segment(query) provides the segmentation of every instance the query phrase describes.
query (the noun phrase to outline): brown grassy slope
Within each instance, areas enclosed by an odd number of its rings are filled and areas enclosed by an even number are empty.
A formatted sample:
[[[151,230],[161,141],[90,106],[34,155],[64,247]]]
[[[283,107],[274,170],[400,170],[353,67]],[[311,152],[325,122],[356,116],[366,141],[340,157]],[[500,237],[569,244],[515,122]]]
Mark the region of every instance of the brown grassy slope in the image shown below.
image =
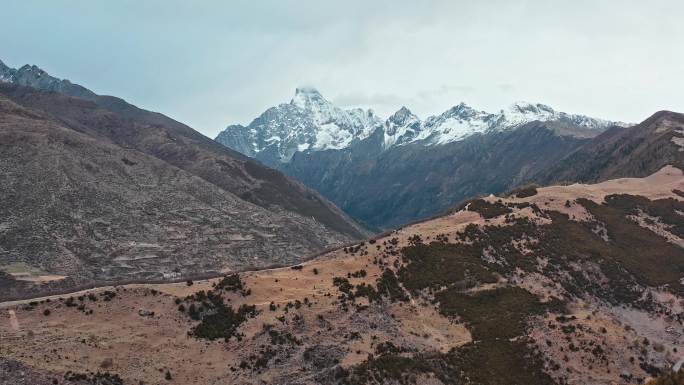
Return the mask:
[[[178,383],[254,384],[261,383],[323,384],[403,383],[462,384],[639,383],[672,365],[680,354],[674,350],[684,344],[678,314],[684,311],[684,300],[674,279],[665,275],[667,286],[652,287],[651,275],[668,266],[655,266],[650,259],[615,251],[628,246],[616,223],[638,223],[630,217],[632,210],[654,213],[664,199],[683,200],[673,190],[684,188],[684,177],[679,169],[667,168],[652,177],[608,181],[602,184],[539,188],[533,196],[485,199],[509,208],[486,219],[479,213],[486,203],[392,232],[378,239],[331,252],[297,267],[240,273],[241,289],[217,288],[218,280],[159,285],[140,285],[94,290],[95,301],[83,293],[34,303],[0,305],[0,356],[15,359],[31,367],[55,373],[107,371],[118,374],[128,383],[162,383],[167,370]],[[669,248],[673,241],[640,225],[631,230],[654,249]],[[233,311],[251,305],[257,313],[243,319],[213,316],[229,307]],[[228,339],[207,340],[209,330],[233,330]],[[667,256],[677,263],[684,261],[681,247]],[[14,310],[20,329],[13,329],[8,310]],[[648,275],[640,276],[638,261],[649,265]],[[680,217],[662,216],[662,222],[682,222]],[[608,216],[593,205],[622,213]],[[644,197],[612,202],[614,196]],[[105,302],[105,289],[117,294]]]

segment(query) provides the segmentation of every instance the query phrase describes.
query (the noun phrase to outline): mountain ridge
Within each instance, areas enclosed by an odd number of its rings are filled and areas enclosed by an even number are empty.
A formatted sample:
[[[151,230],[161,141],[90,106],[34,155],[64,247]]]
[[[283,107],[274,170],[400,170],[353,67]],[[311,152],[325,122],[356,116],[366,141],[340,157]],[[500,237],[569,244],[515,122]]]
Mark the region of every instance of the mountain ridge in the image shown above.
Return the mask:
[[[218,142],[272,166],[278,167],[278,163],[288,163],[296,152],[346,149],[360,141],[366,140],[377,131],[381,131],[383,138],[379,151],[414,142],[418,142],[426,146],[440,145],[460,141],[474,134],[508,130],[533,121],[553,121],[575,126],[580,129],[563,134],[572,135],[592,136],[613,125],[625,125],[624,123],[592,118],[582,115],[559,112],[548,106],[538,103],[516,102],[507,108],[494,113],[476,110],[463,102],[438,115],[421,120],[404,105],[384,121],[370,109],[355,108],[346,110],[338,107],[326,99],[314,87],[297,88],[291,101],[268,109],[248,125],[230,125],[214,139]]]
[[[668,164],[684,169],[684,114],[670,111],[658,111],[639,124],[622,129],[609,129],[576,150],[566,158],[542,174],[538,178],[541,183],[567,182],[567,181],[588,183],[623,177],[642,177],[650,174]]]
[[[275,186],[287,195],[312,197],[329,210],[335,212],[331,217],[321,219],[322,223],[358,237],[366,231],[350,224],[350,219],[343,213],[310,190],[299,182],[285,177],[279,173],[274,173],[266,167],[239,152],[222,145],[196,131],[190,127],[160,113],[144,110],[133,105],[118,97],[97,94],[80,85],[50,75],[35,65],[24,65],[18,70],[0,64],[0,74],[11,74],[3,77],[13,80],[3,82],[33,89],[57,93],[93,102],[98,106],[111,112],[157,129],[162,128],[178,135],[186,139],[185,144],[193,149],[179,149],[172,151],[173,145],[162,151],[149,147],[144,151],[152,151],[155,156],[178,167],[200,174],[202,178],[234,193],[251,202],[261,206],[281,206],[287,210],[298,210],[304,208],[308,215],[317,216],[315,208],[308,203],[309,199],[278,201],[278,197],[273,194]],[[272,183],[262,183],[260,188],[255,189],[246,184],[235,183],[238,179],[222,177],[221,167],[234,167],[217,160],[214,166],[195,156],[200,149],[213,157],[229,157],[250,168],[246,172],[240,171],[248,179],[255,179],[250,172],[260,175],[269,175]],[[39,107],[49,110],[58,108],[50,103],[39,102],[40,96],[31,103],[42,103]],[[152,145],[142,140],[138,142],[129,142],[125,145],[138,146]],[[131,138],[121,137],[116,140],[131,140]],[[206,170],[208,165],[212,170]]]
[[[428,149],[416,142],[394,147],[379,153],[356,145],[346,149],[296,153],[291,161],[280,167],[284,172],[317,190],[367,227],[377,229],[387,229],[442,213],[462,200],[476,196],[501,193],[521,184],[529,183],[550,164],[559,161],[590,139],[557,135],[550,123],[530,122],[513,130],[471,135],[463,140],[432,147]]]
[[[226,148],[186,126],[163,115],[139,109],[118,98],[93,95],[90,100],[55,91],[54,82],[45,80],[33,85],[46,86],[45,90],[6,81],[0,83],[0,161],[1,197],[12,205],[2,205],[0,227],[0,269],[55,278],[44,285],[74,286],[96,281],[131,279],[158,279],[256,266],[290,263],[330,247],[364,237],[369,233],[319,194],[279,172]]]

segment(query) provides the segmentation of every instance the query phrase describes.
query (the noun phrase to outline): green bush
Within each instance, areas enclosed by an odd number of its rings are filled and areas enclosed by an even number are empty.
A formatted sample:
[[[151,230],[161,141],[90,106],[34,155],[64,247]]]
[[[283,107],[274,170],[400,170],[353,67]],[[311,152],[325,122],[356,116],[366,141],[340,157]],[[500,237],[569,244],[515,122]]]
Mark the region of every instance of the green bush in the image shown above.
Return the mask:
[[[192,333],[195,337],[212,340],[218,339],[222,338],[226,340],[236,335],[236,331],[241,324],[246,321],[248,317],[252,317],[256,315],[256,311],[255,306],[243,304],[235,311],[232,306],[221,305],[217,305],[212,314],[203,315],[199,324],[193,328]]]
[[[481,291],[471,295],[463,294],[451,288],[437,293],[435,297],[439,303],[440,312],[447,316],[459,316],[467,323],[475,340],[494,339],[510,339],[524,334],[529,316],[545,313],[550,307],[554,310],[562,309],[559,303],[541,303],[536,296],[519,287],[506,287],[485,291]]]
[[[647,385],[684,385],[684,369],[681,369],[677,372],[669,371],[648,382]]]
[[[500,202],[491,203],[482,199],[478,199],[469,202],[468,211],[478,212],[483,218],[488,219],[511,213],[513,211],[504,204]]]

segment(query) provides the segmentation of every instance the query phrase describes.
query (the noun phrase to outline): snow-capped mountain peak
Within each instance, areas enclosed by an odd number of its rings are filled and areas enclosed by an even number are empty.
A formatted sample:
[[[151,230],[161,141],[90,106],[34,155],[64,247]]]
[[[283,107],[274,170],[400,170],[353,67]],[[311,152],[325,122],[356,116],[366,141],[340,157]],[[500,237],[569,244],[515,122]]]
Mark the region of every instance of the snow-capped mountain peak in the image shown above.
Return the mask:
[[[520,113],[525,114],[554,114],[555,110],[549,106],[544,104],[538,103],[532,103],[524,101],[516,101],[509,106],[508,110],[512,112]]]
[[[453,116],[461,116],[466,117],[471,115],[476,111],[471,107],[464,102],[462,102],[457,105],[452,107],[444,113],[442,114],[445,114]]]
[[[330,102],[321,95],[319,91],[311,87],[298,87],[295,91],[295,95],[291,100],[290,104],[304,110],[315,110],[325,108],[335,109],[331,102]]]
[[[417,116],[412,113],[407,107],[403,106],[386,120],[395,125],[406,125],[419,120]]]
[[[408,143],[414,140],[420,131],[421,125],[421,120],[403,105],[401,108],[387,119],[384,125],[384,131],[383,148],[388,148],[397,145]]]
[[[597,133],[617,123],[590,117],[559,112],[544,104],[519,101],[496,113],[491,113],[474,108],[462,102],[437,115],[430,116],[423,122],[407,108],[402,107],[385,120],[380,119],[372,110],[359,108],[345,109],[337,107],[313,87],[298,87],[290,102],[269,109],[247,126],[230,126],[215,139],[227,146],[271,164],[288,162],[296,152],[346,148],[357,142],[366,140],[377,130],[381,130],[381,150],[412,143],[419,143],[426,146],[441,145],[462,140],[472,135],[507,130],[534,121],[557,121],[584,130],[585,135],[591,135],[592,130]]]
[[[324,126],[333,141],[341,136],[347,136],[343,131],[347,131],[357,137],[364,138],[368,136],[375,125],[382,124],[380,120],[371,109],[366,109],[356,108],[345,110],[335,106],[332,102],[323,97],[319,91],[311,87],[298,87],[290,104],[299,109],[311,119],[317,125]],[[319,138],[315,147],[323,149],[326,148],[334,148],[331,142]]]
[[[506,109],[501,112],[502,118],[506,121],[508,126],[513,126],[526,123],[537,120],[540,121],[547,121],[557,117],[556,111],[552,108],[546,105],[538,103],[532,103],[521,101],[519,101],[512,104]]]
[[[416,140],[424,140],[426,145],[439,144],[444,144],[461,140],[468,136],[486,131],[492,127],[495,119],[494,115],[483,111],[477,110],[464,103],[460,103],[441,114],[427,118],[423,125],[422,129]]]
[[[505,110],[500,113],[507,126],[512,127],[534,121],[560,121],[570,123],[586,129],[601,130],[613,125],[620,125],[624,127],[625,123],[593,118],[584,115],[572,114],[557,111],[548,105],[520,101],[514,103]]]
[[[246,127],[232,125],[215,139],[223,144],[249,155],[263,154],[261,159],[268,163],[277,162],[288,162],[295,152],[311,150],[339,149],[348,147],[353,141],[366,139],[377,127],[382,126],[383,122],[372,110],[357,108],[346,110],[338,107],[328,100],[317,90],[311,87],[298,87],[290,103],[283,104],[270,108]]]

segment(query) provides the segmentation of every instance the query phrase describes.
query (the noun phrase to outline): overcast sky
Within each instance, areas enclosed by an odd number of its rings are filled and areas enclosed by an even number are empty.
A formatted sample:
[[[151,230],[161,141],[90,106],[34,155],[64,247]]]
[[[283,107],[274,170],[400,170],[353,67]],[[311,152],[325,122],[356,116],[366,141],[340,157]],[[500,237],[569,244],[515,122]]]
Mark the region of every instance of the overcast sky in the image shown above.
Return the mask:
[[[684,1],[661,1],[584,1],[516,0],[494,1],[294,1],[211,1],[133,0],[127,1],[8,0],[1,5],[0,60],[13,67],[34,63],[54,75],[71,80],[101,94],[117,95],[141,107],[162,112],[212,137],[228,124],[249,122],[270,106],[289,101],[298,85],[314,86],[337,105],[370,107],[385,117],[404,105],[424,119],[462,101],[482,110],[496,111],[517,100],[546,103],[559,110],[636,123],[659,109],[684,110]]]

